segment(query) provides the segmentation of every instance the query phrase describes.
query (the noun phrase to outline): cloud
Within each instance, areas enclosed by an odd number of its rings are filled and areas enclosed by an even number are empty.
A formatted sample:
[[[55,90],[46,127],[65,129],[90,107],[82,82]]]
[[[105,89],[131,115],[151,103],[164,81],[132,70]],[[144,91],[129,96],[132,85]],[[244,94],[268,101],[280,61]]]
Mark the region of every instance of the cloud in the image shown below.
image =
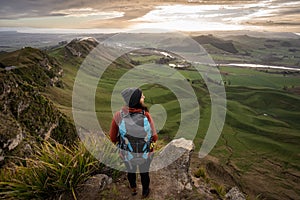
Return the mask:
[[[15,19],[23,17],[34,17],[43,16],[49,14],[49,13],[53,7],[52,3],[55,3],[50,0],[50,1],[41,1],[23,0],[22,1],[16,0],[1,0],[0,15],[2,19]]]
[[[100,7],[102,1],[84,0],[86,1],[78,0],[37,0],[39,1],[33,0],[0,0],[1,7],[0,8],[0,19],[16,19],[22,17],[27,17],[29,18],[34,17],[53,16],[53,15],[57,16],[56,14],[52,14],[58,11],[71,9],[90,8],[95,8]]]
[[[179,5],[168,5],[158,6],[153,10],[141,17],[129,21],[136,23],[131,27],[138,28],[142,27],[153,28],[162,27],[189,30],[191,31],[196,30],[231,30],[254,29],[258,29],[262,30],[262,26],[279,26],[277,27],[288,25],[294,26],[298,24],[299,17],[291,16],[300,13],[299,10],[300,2],[294,2],[267,0],[262,1],[257,1],[253,3],[245,4],[235,4],[221,5],[217,4],[205,5],[201,4]]]
[[[217,0],[209,1],[210,4],[192,3],[183,5],[179,5],[180,2],[188,2],[185,0],[175,0],[168,6],[162,3],[168,1],[152,0],[146,0],[142,1],[134,0],[127,1],[109,0],[0,0],[0,27],[26,26],[33,27],[47,27],[58,28],[62,27],[73,28],[95,28],[110,27],[114,24],[115,27],[123,27],[131,25],[139,26],[142,24],[162,26],[164,27],[168,25],[178,27],[177,23],[181,22],[183,27],[187,26],[196,27],[195,25],[220,28],[226,26],[230,29],[239,29],[243,26],[254,25],[263,25],[265,24],[269,26],[286,24],[297,25],[300,20],[300,1],[286,0],[254,0],[249,3],[245,3],[245,1],[232,0],[228,0],[229,4],[218,4]],[[153,6],[157,6],[153,10]]]
[[[124,16],[124,13],[115,11],[107,12],[100,11],[96,9],[92,8],[74,8],[70,9],[65,9],[63,10],[53,11],[49,14],[53,16],[57,16],[76,17],[81,17],[96,16],[100,18],[98,19],[108,19],[120,17]]]

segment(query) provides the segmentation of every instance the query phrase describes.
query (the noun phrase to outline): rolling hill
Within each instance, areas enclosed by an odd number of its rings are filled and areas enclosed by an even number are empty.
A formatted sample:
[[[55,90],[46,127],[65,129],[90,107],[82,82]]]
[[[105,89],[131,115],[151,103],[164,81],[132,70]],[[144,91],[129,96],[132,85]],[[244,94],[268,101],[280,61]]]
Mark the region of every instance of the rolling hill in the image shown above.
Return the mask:
[[[298,145],[300,141],[299,133],[300,127],[298,123],[300,110],[299,103],[300,98],[294,89],[300,88],[300,80],[299,73],[287,73],[283,70],[261,70],[221,66],[222,63],[239,62],[278,64],[283,64],[287,66],[296,66],[299,61],[296,53],[299,48],[297,39],[276,39],[258,38],[247,36],[230,36],[221,39],[211,35],[193,37],[197,42],[204,46],[214,59],[220,64],[219,68],[223,77],[227,98],[227,113],[225,125],[221,137],[213,150],[207,158],[201,160],[197,156],[197,152],[193,155],[192,166],[195,170],[202,166],[206,167],[210,177],[223,183],[226,188],[236,183],[250,198],[283,199],[295,199],[299,198],[300,162]],[[27,135],[44,138],[50,132],[51,136],[61,141],[73,141],[75,131],[72,120],[72,90],[77,71],[87,55],[98,45],[97,40],[89,38],[82,39],[78,38],[66,44],[51,49],[47,52],[31,48],[26,48],[13,52],[0,54],[0,85],[1,119],[0,124],[1,132],[2,156],[14,145],[16,155],[29,142],[19,146],[20,141],[26,141]],[[154,62],[165,56],[146,50],[132,54],[124,55],[113,61],[104,73],[100,81],[95,95],[96,103],[96,112],[99,122],[106,133],[109,129],[112,115],[111,108],[111,94],[115,85],[124,74],[140,63]],[[146,96],[147,105],[161,104],[165,109],[168,115],[166,123],[160,132],[160,148],[173,139],[180,123],[180,106],[174,94],[167,88],[157,84],[145,84],[142,88]],[[210,95],[201,76],[192,67],[178,70],[189,82],[197,95],[197,99],[201,107],[200,124],[198,132],[194,142],[198,151],[207,130],[211,115],[210,104]],[[283,59],[270,59],[279,57]],[[231,177],[229,181],[225,177]]]

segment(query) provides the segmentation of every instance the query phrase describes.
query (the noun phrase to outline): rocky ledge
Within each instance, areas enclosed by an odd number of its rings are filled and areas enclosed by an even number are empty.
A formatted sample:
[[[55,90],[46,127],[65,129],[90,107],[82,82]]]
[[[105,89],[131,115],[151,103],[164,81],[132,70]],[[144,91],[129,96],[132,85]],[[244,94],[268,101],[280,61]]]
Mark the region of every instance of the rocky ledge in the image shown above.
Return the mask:
[[[203,182],[199,185],[195,186],[193,180],[190,168],[191,155],[194,149],[194,145],[192,141],[181,138],[172,140],[163,150],[157,153],[165,162],[161,163],[155,157],[152,163],[151,170],[155,169],[155,167],[160,170],[150,172],[151,183],[150,184],[151,191],[149,199],[159,199],[157,200],[169,199],[222,199],[220,196],[212,193],[209,184]],[[142,190],[140,181],[138,177],[138,195],[132,197],[126,177],[126,173],[122,173],[124,174],[117,180],[112,181],[111,178],[105,175],[96,175],[92,177],[85,183],[83,188],[81,188],[78,196],[80,200],[107,199],[140,199]],[[236,186],[223,197],[223,199],[240,200],[245,200],[244,196]],[[165,164],[174,159],[172,156],[178,157],[178,155],[182,155],[166,167],[159,169],[161,164]]]

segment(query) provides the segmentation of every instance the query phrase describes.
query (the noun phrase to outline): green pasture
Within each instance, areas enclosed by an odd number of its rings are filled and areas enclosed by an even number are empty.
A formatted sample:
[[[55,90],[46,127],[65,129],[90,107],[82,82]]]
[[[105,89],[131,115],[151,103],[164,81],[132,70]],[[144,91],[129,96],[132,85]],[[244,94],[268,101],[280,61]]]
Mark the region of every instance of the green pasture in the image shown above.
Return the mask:
[[[241,68],[237,67],[220,67],[220,69],[223,73],[223,78],[225,82],[229,85],[234,86],[257,87],[261,88],[265,87],[275,89],[291,88],[295,87],[300,86],[300,73],[295,73],[285,74],[283,70],[282,74],[278,69],[276,74],[274,70],[264,69]]]
[[[227,67],[219,67],[223,79],[227,100],[227,110],[226,119],[222,134],[210,155],[219,159],[220,163],[226,164],[231,163],[240,174],[254,172],[258,169],[264,168],[273,176],[277,176],[272,170],[272,166],[266,160],[276,163],[284,170],[299,173],[300,161],[299,157],[300,131],[299,119],[300,113],[300,96],[288,91],[287,88],[300,87],[300,73],[283,74],[279,71],[266,71],[249,68]],[[176,97],[169,88],[158,84],[146,84],[141,87],[146,97],[145,101],[148,107],[157,104],[162,105],[167,113],[167,119],[163,128],[159,133],[160,140],[167,144],[174,137],[180,124],[181,117],[186,117],[181,112],[179,103]],[[123,75],[130,72],[133,66],[128,67],[127,61],[120,58],[116,65],[112,65],[106,69],[99,82],[95,96],[96,112],[100,124],[103,130],[108,133],[113,114],[111,108],[111,96],[116,84]],[[194,141],[196,147],[195,152],[199,151],[210,122],[211,113],[210,96],[201,75],[195,70],[177,70],[191,86],[197,97],[200,107],[200,119],[198,131]],[[64,72],[63,81],[65,85],[64,89],[56,88],[49,89],[51,99],[66,113],[71,116],[71,102],[72,88],[80,61],[65,61],[58,51],[51,53],[63,64]],[[163,75],[169,78],[176,78],[173,73],[156,71],[160,68],[146,68],[144,73],[158,74],[161,79]],[[145,64],[152,63],[156,56],[148,57],[140,56],[134,59]],[[140,72],[132,72],[134,77],[138,78]],[[176,87],[183,87],[179,83]]]

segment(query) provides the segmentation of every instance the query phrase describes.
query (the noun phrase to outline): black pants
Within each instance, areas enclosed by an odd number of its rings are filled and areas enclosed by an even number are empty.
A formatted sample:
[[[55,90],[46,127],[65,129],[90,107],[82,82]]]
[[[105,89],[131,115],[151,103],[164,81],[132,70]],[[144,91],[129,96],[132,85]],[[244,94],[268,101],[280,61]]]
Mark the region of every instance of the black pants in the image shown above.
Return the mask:
[[[143,191],[143,192],[149,189],[150,179],[149,172],[150,164],[152,159],[148,158],[144,163],[139,165],[135,165],[131,163],[125,162],[125,165],[128,171],[127,177],[131,188],[135,188],[137,187],[136,182],[136,173],[138,166],[140,171],[139,175],[140,174]]]

